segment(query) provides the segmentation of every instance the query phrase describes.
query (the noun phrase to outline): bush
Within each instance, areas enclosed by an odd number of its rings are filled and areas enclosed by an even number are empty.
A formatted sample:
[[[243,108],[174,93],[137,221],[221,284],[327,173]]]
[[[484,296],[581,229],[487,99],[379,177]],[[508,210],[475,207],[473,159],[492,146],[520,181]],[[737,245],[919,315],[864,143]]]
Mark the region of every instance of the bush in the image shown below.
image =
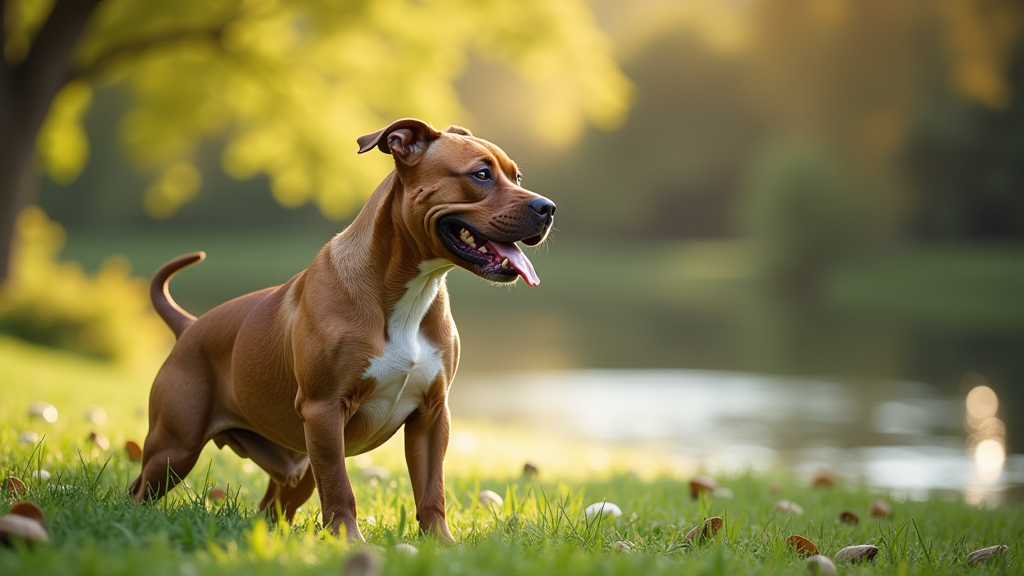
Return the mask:
[[[151,307],[148,294],[148,281],[131,276],[129,263],[122,257],[116,256],[106,259],[97,273],[88,275],[77,262],[62,262],[57,259],[65,241],[64,229],[37,207],[30,207],[20,215],[17,226],[17,239],[10,278],[0,291],[0,331],[31,342],[78,352],[137,367],[150,367],[164,358],[173,342],[173,336]]]
[[[754,243],[759,272],[776,287],[795,294],[809,294],[817,290],[824,274],[833,263],[854,250],[865,236],[866,223],[865,212],[852,194],[852,186],[840,169],[824,150],[812,145],[793,143],[770,147],[756,159],[745,183],[739,202],[738,222],[740,231]]]

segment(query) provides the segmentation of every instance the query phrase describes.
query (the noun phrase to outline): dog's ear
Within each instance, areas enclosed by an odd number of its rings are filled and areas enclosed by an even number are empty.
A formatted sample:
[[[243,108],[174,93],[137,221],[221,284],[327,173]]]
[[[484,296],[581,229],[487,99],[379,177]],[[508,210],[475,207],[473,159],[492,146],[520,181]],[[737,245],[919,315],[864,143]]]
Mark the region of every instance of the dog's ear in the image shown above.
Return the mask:
[[[468,129],[455,125],[450,125],[444,132],[449,133],[456,134],[466,136],[474,136]]]
[[[363,136],[357,139],[360,154],[370,151],[375,147],[385,153],[391,154],[406,165],[415,163],[426,149],[430,142],[440,137],[441,133],[425,122],[411,118],[404,118],[395,121],[385,128],[374,133]]]

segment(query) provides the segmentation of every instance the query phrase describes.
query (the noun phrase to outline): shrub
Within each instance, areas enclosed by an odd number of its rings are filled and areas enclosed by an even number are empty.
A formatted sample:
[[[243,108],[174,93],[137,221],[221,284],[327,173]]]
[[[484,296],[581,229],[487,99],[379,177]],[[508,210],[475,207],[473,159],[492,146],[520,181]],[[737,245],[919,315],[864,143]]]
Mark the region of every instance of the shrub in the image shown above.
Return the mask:
[[[120,256],[109,257],[95,274],[87,274],[78,262],[60,262],[58,257],[65,241],[65,232],[59,224],[50,220],[40,208],[30,207],[22,212],[17,223],[17,239],[10,278],[0,291],[0,331],[28,341],[96,356],[136,367],[150,367],[164,357],[173,341],[171,333],[151,308],[148,295],[148,283],[143,279],[131,276],[128,261]]]
[[[826,152],[816,146],[792,142],[768,148],[755,161],[745,183],[738,206],[738,222],[740,231],[752,241],[759,271],[772,285],[795,294],[809,294],[817,290],[824,274],[833,263],[854,250],[865,236],[866,220],[863,208],[854,196],[852,186],[839,167]]]

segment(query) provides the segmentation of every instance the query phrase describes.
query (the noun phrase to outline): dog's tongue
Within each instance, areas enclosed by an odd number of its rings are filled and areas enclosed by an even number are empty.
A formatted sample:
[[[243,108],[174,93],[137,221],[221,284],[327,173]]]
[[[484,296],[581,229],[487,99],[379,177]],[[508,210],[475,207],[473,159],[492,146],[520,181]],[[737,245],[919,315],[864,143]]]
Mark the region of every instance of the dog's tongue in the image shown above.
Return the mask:
[[[513,243],[498,243],[492,241],[488,243],[499,256],[503,259],[507,258],[509,262],[509,266],[518,272],[530,286],[539,286],[540,280],[531,262],[525,254]]]

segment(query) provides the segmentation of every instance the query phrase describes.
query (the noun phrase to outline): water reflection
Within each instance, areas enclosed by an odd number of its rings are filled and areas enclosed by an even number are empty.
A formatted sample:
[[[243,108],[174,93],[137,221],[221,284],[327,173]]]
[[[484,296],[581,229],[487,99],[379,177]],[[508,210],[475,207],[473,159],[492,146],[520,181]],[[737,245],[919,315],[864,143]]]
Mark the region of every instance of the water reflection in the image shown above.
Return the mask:
[[[543,432],[590,439],[610,445],[656,446],[669,463],[695,469],[729,470],[782,468],[808,478],[825,467],[846,480],[892,489],[914,499],[937,491],[959,491],[974,503],[999,503],[1007,488],[1024,483],[1024,457],[1005,455],[1005,426],[996,416],[999,402],[991,388],[975,385],[966,398],[940,394],[935,388],[918,382],[793,378],[734,372],[682,370],[576,370],[518,373],[494,376],[460,375],[450,400],[454,416],[525,426]],[[607,452],[597,449],[588,459],[595,471],[611,466]]]
[[[970,389],[965,399],[966,413],[964,421],[967,438],[968,450],[973,456],[975,478],[967,490],[968,501],[977,502],[985,499],[985,495],[1000,483],[1006,461],[1005,445],[1006,439],[1006,425],[997,416],[999,405],[998,397],[994,390],[988,386],[983,375],[976,373],[968,373],[962,380],[963,387]]]

